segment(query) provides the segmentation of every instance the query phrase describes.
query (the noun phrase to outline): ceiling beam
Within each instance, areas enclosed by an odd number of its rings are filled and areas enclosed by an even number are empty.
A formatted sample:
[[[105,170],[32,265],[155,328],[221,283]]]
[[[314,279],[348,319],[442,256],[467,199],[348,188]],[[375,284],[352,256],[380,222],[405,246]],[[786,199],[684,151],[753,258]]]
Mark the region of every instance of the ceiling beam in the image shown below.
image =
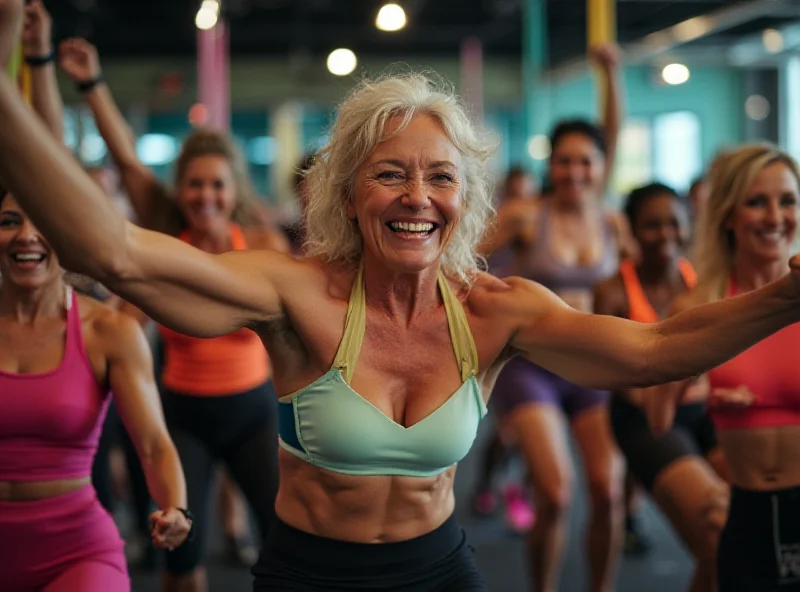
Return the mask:
[[[755,65],[772,59],[777,55],[800,48],[800,23],[795,23],[776,29],[781,37],[781,45],[778,51],[768,51],[765,45],[763,34],[751,35],[730,46],[727,51],[728,61],[730,65],[738,67],[746,67]]]
[[[638,64],[645,63],[658,56],[691,42],[741,25],[761,17],[772,16],[778,12],[787,10],[791,5],[788,0],[750,0],[750,1],[728,6],[704,15],[699,15],[672,26],[648,35],[637,41],[623,46],[627,64]],[[587,58],[581,58],[552,69],[546,73],[548,80],[558,81],[575,77],[588,71],[589,65]]]

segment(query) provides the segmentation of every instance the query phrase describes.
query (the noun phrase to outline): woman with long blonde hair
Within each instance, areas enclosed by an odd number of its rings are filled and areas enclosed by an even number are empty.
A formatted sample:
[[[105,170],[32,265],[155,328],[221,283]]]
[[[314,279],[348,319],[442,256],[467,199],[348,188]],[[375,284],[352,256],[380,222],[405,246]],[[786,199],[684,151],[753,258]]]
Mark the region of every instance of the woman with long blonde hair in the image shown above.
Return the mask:
[[[795,558],[800,545],[800,378],[797,374],[800,327],[793,324],[708,373],[710,388],[709,408],[727,464],[731,490],[727,520],[718,541],[718,583],[720,592],[743,590],[800,590],[800,566]],[[800,212],[800,172],[794,159],[770,144],[752,144],[720,155],[709,170],[710,195],[700,222],[696,258],[700,282],[692,292],[677,301],[673,307],[676,312],[704,304],[745,295],[787,274]],[[651,420],[660,431],[671,423],[675,407],[686,383],[660,388],[671,396],[650,398],[652,407],[671,399],[673,404],[651,412]],[[723,517],[717,524],[724,523],[724,506],[707,510]]]

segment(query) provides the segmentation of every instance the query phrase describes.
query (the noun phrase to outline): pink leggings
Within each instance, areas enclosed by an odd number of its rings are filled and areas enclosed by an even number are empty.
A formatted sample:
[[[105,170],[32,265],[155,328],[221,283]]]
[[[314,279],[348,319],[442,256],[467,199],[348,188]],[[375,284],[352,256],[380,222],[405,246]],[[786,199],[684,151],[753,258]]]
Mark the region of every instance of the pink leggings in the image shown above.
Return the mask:
[[[28,502],[0,502],[0,539],[3,543],[3,551],[0,555],[0,587],[5,592],[128,592],[131,588],[123,550],[124,544],[112,519],[97,501],[95,490],[90,484],[73,492],[43,500]]]

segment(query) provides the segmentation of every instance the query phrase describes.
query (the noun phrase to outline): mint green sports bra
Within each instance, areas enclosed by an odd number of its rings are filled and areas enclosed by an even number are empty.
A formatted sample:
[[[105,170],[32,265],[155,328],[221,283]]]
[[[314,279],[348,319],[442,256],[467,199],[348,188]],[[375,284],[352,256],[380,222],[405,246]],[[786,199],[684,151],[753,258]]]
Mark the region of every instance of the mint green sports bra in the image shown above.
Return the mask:
[[[305,388],[281,398],[279,408],[279,443],[282,449],[311,464],[334,472],[355,475],[433,476],[446,470],[464,458],[473,444],[480,421],[488,413],[477,377],[478,357],[464,310],[442,274],[438,277],[438,285],[443,297],[453,349],[461,370],[463,384],[446,402],[422,420],[407,428],[395,422],[349,387],[363,340],[366,320],[366,307],[362,268],[360,268],[353,286],[347,312],[343,337],[331,368],[327,373]]]

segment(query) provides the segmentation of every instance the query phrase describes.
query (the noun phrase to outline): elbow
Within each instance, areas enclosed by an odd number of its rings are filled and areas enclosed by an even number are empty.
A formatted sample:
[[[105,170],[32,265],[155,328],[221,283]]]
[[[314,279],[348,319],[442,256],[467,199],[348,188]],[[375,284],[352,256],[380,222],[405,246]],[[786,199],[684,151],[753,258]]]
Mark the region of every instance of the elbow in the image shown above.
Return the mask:
[[[633,373],[635,377],[636,387],[652,387],[671,382],[670,374],[664,363],[663,344],[665,338],[657,323],[648,328],[641,350],[641,354],[637,357],[638,363],[634,365]]]
[[[147,440],[141,443],[137,449],[140,462],[145,473],[152,470],[161,465],[163,461],[173,455],[177,458],[177,452],[169,437],[165,432]]]
[[[124,226],[119,232],[114,232],[106,243],[99,242],[89,245],[88,252],[77,249],[69,249],[70,254],[62,259],[62,263],[66,269],[88,276],[111,288],[122,283],[133,280],[137,275],[132,254],[134,250],[133,226],[124,220]],[[116,238],[121,235],[122,239]]]

